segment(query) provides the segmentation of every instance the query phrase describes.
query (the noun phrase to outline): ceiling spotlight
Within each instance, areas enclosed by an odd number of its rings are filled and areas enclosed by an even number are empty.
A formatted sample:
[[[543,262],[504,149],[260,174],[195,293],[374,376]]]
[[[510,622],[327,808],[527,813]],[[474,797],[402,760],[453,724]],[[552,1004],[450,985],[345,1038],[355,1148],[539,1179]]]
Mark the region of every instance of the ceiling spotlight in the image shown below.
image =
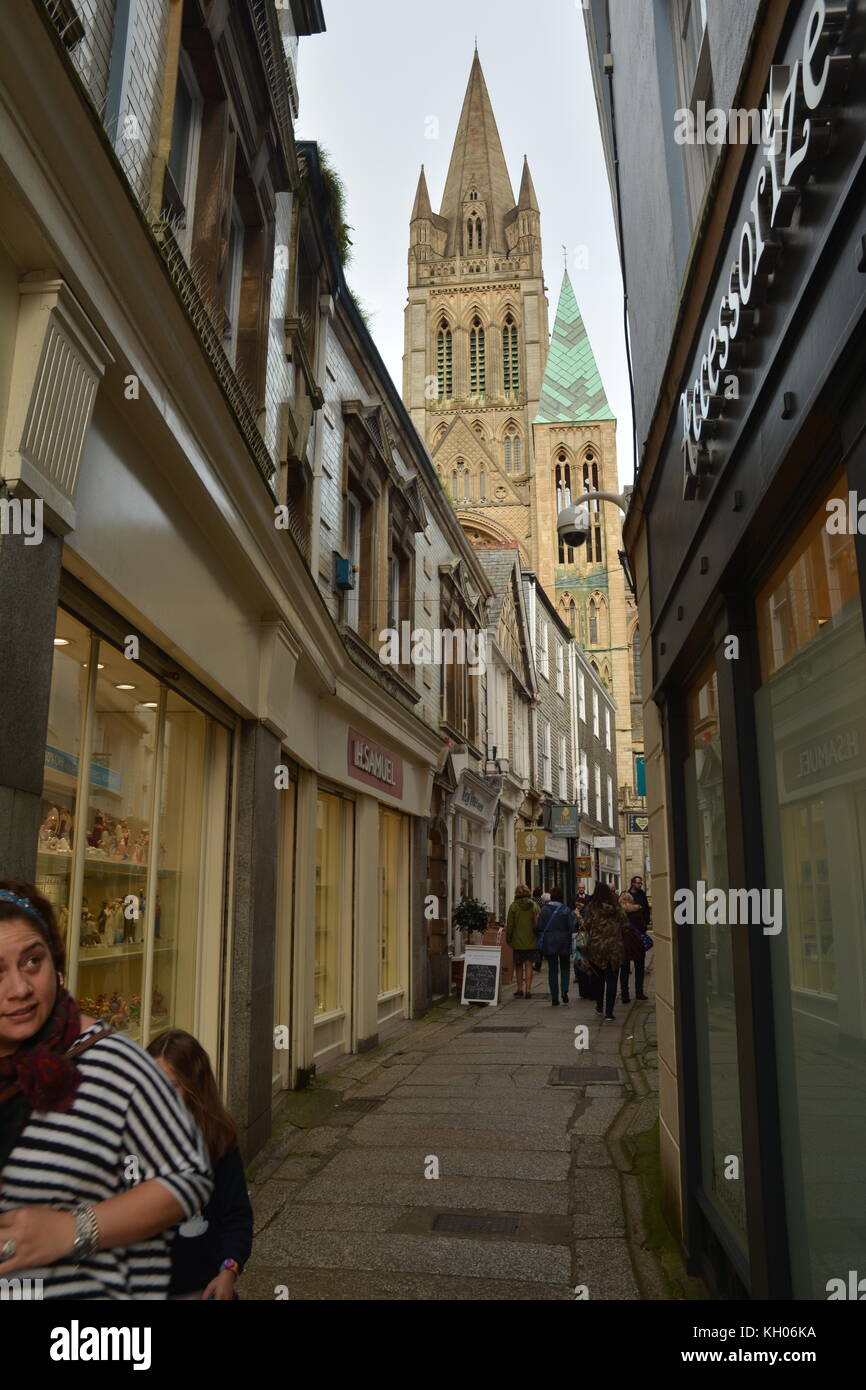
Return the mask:
[[[158,702],[143,702],[142,708],[153,709],[158,708]]]
[[[136,688],[133,684],[122,683],[116,685],[116,689],[124,691],[130,691]]]
[[[70,644],[68,639],[60,637],[56,637],[52,640],[55,646],[65,646]]]

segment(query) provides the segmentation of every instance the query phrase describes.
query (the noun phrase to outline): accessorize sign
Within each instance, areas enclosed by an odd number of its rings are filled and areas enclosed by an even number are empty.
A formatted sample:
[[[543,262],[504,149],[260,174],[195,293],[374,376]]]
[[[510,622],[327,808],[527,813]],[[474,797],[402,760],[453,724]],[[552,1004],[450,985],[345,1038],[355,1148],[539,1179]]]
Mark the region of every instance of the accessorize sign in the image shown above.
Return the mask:
[[[355,779],[383,791],[396,798],[403,798],[403,761],[399,756],[349,727],[348,732],[348,774]]]
[[[741,227],[725,292],[719,304],[716,326],[710,331],[693,386],[681,393],[684,499],[691,500],[698,494],[700,476],[709,471],[711,462],[705,440],[740,392],[737,368],[745,338],[749,338],[761,288],[770,273],[777,270],[785,247],[778,233],[789,226],[809,174],[829,147],[831,127],[826,110],[840,97],[852,60],[850,55],[833,52],[846,21],[846,6],[814,0],[805,27],[801,57],[790,65],[772,66],[765,107],[763,158],[754,181],[749,213]]]

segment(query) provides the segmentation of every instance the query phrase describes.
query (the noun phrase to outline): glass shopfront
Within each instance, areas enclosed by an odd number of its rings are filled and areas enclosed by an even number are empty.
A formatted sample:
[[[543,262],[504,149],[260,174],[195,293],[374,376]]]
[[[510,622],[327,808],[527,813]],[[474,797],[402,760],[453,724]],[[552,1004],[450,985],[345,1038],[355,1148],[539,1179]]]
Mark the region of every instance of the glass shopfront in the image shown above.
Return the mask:
[[[346,1009],[351,971],[351,947],[354,805],[336,794],[319,789],[317,801],[316,842],[315,999],[315,1015],[323,1016]]]
[[[505,924],[509,905],[508,894],[508,860],[506,818],[500,812],[494,839],[494,903],[497,923]]]
[[[379,813],[379,869],[380,891],[379,928],[379,996],[397,991],[400,987],[403,974],[401,930],[405,935],[409,918],[409,852],[408,817],[380,806]]]
[[[205,914],[222,931],[222,894],[230,738],[228,730],[162,684],[139,664],[62,611],[58,615],[37,862],[38,886],[54,904],[67,946],[69,985],[83,1009],[144,1042],[169,1025],[195,1031],[200,1023],[201,984],[199,970]]]
[[[784,921],[782,933],[770,939],[782,1133],[794,1298],[827,1298],[827,1281],[862,1267],[866,1208],[866,957],[866,651],[854,536],[827,531],[827,501],[834,497],[848,501],[847,483],[841,475],[756,598],[762,684],[755,697],[768,884],[783,889]]]
[[[696,1055],[700,1116],[702,1188],[742,1251],[746,1249],[746,1219],[742,1159],[742,1143],[731,927],[726,925],[691,925]],[[688,755],[684,767],[690,884],[693,891],[701,880],[707,889],[729,889],[728,863],[716,673],[710,662],[691,684],[687,699],[688,727]],[[732,1178],[731,1156],[738,1160],[736,1178]]]
[[[482,873],[483,863],[482,837],[484,832],[482,824],[470,817],[457,814],[454,820],[454,865],[455,899],[457,901],[464,897],[477,897],[481,894],[483,881]]]

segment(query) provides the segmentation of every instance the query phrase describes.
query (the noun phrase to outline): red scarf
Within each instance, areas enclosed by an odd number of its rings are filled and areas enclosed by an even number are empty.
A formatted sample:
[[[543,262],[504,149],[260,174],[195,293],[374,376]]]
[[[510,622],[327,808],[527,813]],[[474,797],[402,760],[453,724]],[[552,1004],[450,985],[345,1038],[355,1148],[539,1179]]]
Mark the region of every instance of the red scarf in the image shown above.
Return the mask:
[[[52,1011],[40,1030],[13,1053],[0,1059],[0,1107],[21,1093],[30,1111],[69,1110],[73,1104],[80,1080],[80,1073],[75,1061],[64,1055],[81,1033],[80,1011],[76,1002],[65,988],[59,987]]]

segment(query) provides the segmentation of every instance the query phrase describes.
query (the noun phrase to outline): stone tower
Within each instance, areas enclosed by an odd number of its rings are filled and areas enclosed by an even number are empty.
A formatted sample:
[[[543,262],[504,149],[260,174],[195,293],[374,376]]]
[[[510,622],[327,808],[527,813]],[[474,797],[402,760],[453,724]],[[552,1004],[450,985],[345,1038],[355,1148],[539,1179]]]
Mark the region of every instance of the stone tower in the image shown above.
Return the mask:
[[[617,775],[627,875],[644,872],[642,836],[628,836],[625,815],[642,810],[634,795],[635,772],[632,700],[634,690],[633,647],[637,613],[618,555],[622,545],[622,513],[613,503],[590,503],[591,525],[588,544],[573,550],[560,544],[556,529],[557,514],[586,491],[620,492],[616,453],[616,427],[567,270],[564,274],[537,412],[533,421],[535,467],[533,481],[538,579],[557,606],[558,612],[601,675],[616,700]]]
[[[532,475],[533,465],[532,421],[538,406],[548,344],[548,307],[543,280],[539,207],[526,159],[516,202],[480,61],[475,51],[439,214],[433,212],[423,167],[411,216],[405,336],[403,396],[414,422],[428,446],[441,479],[470,538],[478,545],[518,544],[524,564],[534,564]]]

